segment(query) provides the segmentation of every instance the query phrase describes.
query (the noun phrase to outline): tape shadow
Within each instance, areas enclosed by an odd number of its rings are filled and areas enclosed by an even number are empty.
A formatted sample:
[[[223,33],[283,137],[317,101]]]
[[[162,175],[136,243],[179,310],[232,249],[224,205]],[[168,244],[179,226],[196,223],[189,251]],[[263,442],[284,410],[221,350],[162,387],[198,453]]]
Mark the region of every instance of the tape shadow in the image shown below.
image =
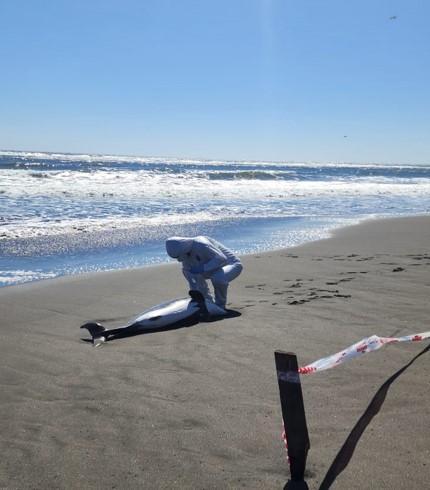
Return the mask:
[[[354,452],[356,446],[365,430],[375,416],[380,410],[385,400],[388,390],[393,382],[415,362],[415,360],[430,350],[430,343],[407,364],[386,380],[376,393],[369,405],[349,435],[344,444],[335,458],[318,490],[328,490],[339,475],[348,465]]]

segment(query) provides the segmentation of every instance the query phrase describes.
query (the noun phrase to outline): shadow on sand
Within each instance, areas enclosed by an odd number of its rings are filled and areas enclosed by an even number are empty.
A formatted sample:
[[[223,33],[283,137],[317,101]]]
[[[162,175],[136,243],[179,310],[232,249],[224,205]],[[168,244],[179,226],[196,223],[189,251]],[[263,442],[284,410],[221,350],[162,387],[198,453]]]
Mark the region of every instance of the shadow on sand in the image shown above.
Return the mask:
[[[335,458],[318,490],[328,490],[337,477],[348,465],[354,452],[356,446],[365,430],[375,416],[380,410],[385,400],[388,390],[393,382],[405,371],[421,356],[430,350],[430,343],[408,363],[400,369],[384,382],[375,395],[367,408],[352,430],[344,444]]]
[[[379,412],[385,400],[389,389],[393,382],[404,372],[421,356],[430,350],[429,344],[410,361],[385,381],[378,390],[365,411],[352,430],[332,463],[318,490],[328,490],[340,474],[348,465],[352,457],[356,447],[362,435],[372,420]],[[283,490],[310,490],[306,481],[295,481],[289,480]]]

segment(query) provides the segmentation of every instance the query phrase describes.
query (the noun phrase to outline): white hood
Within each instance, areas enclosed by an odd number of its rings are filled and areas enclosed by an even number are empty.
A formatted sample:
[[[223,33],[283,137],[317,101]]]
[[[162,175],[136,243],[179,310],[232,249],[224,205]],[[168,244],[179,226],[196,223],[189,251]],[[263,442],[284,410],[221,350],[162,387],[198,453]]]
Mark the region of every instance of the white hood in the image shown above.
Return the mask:
[[[167,239],[166,244],[166,248],[167,254],[171,257],[176,259],[181,256],[190,253],[192,246],[193,242],[193,238],[181,237],[172,237]]]

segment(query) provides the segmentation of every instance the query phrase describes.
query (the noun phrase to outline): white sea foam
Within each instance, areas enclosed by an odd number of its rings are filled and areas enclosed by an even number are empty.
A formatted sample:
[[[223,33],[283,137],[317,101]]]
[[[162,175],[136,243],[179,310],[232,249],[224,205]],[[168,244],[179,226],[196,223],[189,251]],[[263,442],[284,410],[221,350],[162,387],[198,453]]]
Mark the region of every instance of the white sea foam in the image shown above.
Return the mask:
[[[399,212],[421,212],[429,210],[422,204],[430,201],[430,178],[418,178],[375,176],[357,177],[357,175],[307,180],[291,180],[277,177],[276,170],[265,171],[271,178],[235,178],[237,170],[222,169],[222,178],[212,178],[221,170],[193,169],[182,172],[151,170],[125,170],[115,167],[115,169],[84,170],[66,170],[5,169],[1,170],[0,197],[3,214],[0,218],[0,239],[8,239],[76,233],[95,232],[105,229],[124,229],[139,226],[149,226],[229,219],[240,217],[281,217],[312,215],[338,215],[340,211],[347,215],[355,213],[360,206],[362,214],[370,214],[377,205],[384,211],[380,197],[392,208],[399,207]],[[281,176],[287,172],[282,169]],[[414,200],[417,204],[409,205]]]
[[[165,255],[162,241],[168,233],[210,233],[214,230],[234,248],[243,252],[266,250],[300,243],[318,237],[331,227],[369,217],[426,213],[430,211],[430,166],[406,165],[349,164],[345,163],[232,161],[126,156],[0,151],[0,269],[6,271],[0,282],[11,284],[60,274],[114,267],[128,267],[162,259]],[[117,252],[130,254],[126,262],[118,262]],[[33,262],[21,269],[21,260]],[[84,265],[78,257],[79,253],[85,255]],[[141,260],[142,248],[147,256]],[[105,263],[100,264],[101,254]]]
[[[188,172],[184,175],[143,171],[125,171],[119,172],[97,171],[92,172],[3,170],[0,191],[3,196],[18,197],[107,197],[133,199],[158,198],[178,198],[209,199],[216,198],[232,200],[245,199],[262,199],[274,197],[288,198],[292,196],[314,198],[330,196],[334,194],[345,196],[375,196],[379,195],[408,196],[430,194],[430,179],[417,178],[413,180],[401,178],[395,180],[382,177],[370,177],[365,180],[356,179],[323,181],[297,181],[277,179],[270,180],[248,179],[235,179],[211,180],[211,173]]]
[[[55,278],[58,274],[54,272],[44,272],[36,270],[9,270],[7,271],[0,271],[0,286],[7,286],[14,285],[38,280],[47,279]]]
[[[90,218],[72,219],[63,219],[60,221],[44,221],[40,219],[34,219],[22,220],[18,223],[7,224],[0,227],[0,239],[35,238],[33,237],[47,236],[70,235],[86,233],[104,232],[110,230],[126,230],[135,228],[150,227],[168,226],[191,223],[198,221],[204,222],[217,220],[216,216],[203,212],[186,215],[179,214],[173,215],[162,215],[151,217],[110,217],[94,219]]]

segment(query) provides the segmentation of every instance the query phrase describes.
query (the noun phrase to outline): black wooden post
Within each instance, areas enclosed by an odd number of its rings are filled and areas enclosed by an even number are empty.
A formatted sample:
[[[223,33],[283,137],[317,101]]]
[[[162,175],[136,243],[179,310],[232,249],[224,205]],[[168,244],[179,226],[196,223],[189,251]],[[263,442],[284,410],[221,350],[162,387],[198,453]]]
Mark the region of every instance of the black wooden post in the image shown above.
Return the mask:
[[[291,478],[292,482],[304,482],[304,475],[306,464],[307,455],[310,445],[306,421],[302,392],[298,370],[298,364],[296,354],[282,351],[275,351],[275,359],[283,418],[287,442],[290,465]]]

